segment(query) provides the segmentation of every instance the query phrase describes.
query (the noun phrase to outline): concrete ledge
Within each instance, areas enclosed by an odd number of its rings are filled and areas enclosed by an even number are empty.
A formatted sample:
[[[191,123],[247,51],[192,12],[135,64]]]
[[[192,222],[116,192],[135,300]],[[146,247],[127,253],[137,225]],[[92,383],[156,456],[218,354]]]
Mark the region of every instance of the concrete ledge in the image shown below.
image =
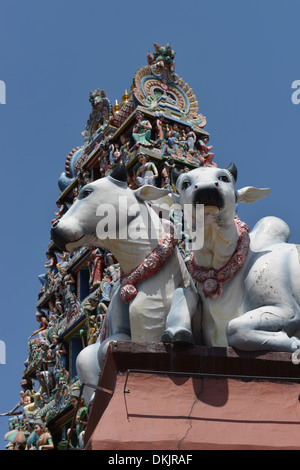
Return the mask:
[[[300,392],[300,366],[293,364],[290,353],[243,352],[227,348],[198,347],[176,350],[171,345],[119,342],[110,345],[103,371],[98,385],[112,391],[113,395],[97,390],[91,411],[85,439],[87,450],[169,450],[230,449],[300,449],[300,405],[298,397]]]

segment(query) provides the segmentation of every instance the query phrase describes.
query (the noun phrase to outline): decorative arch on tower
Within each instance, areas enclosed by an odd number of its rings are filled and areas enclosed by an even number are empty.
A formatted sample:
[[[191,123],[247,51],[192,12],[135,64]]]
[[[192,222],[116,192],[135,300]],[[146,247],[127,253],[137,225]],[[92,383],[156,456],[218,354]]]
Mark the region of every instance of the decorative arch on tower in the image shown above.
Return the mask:
[[[137,70],[134,77],[132,87],[132,91],[136,106],[141,106],[153,109],[163,109],[173,111],[192,119],[197,118],[198,108],[198,103],[195,95],[191,87],[181,78],[175,73],[175,64],[174,59],[175,53],[169,44],[163,47],[155,43],[155,51],[153,55],[149,52],[147,56],[148,64]]]

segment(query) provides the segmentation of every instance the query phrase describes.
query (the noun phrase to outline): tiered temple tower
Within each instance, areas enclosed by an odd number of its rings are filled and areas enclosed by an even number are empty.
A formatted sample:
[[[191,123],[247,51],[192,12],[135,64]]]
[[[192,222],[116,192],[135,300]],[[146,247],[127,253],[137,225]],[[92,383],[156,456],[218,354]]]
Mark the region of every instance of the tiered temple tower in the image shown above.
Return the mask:
[[[136,71],[129,91],[125,91],[120,101],[116,100],[114,105],[103,90],[97,89],[90,94],[91,111],[83,134],[83,144],[72,149],[66,157],[65,170],[58,178],[59,193],[56,201],[57,209],[52,224],[61,218],[74,202],[81,187],[87,183],[110,174],[119,161],[125,162],[128,170],[128,183],[131,188],[136,188],[146,183],[172,189],[171,171],[175,167],[183,171],[202,165],[215,165],[211,148],[208,144],[209,134],[205,129],[206,119],[198,110],[198,103],[191,87],[175,73],[175,53],[169,43],[164,47],[154,43],[154,53],[147,53],[147,64]],[[22,416],[25,423],[37,417],[43,420],[52,434],[55,446],[68,440],[71,445],[78,445],[74,436],[70,440],[67,431],[71,426],[74,415],[73,399],[78,397],[80,385],[76,369],[76,357],[83,348],[95,342],[100,333],[113,288],[119,277],[118,263],[109,252],[88,246],[74,253],[62,253],[50,239],[46,252],[46,273],[39,277],[42,285],[36,305],[36,318],[39,325],[28,342],[28,355],[21,383],[22,389],[27,397]],[[11,418],[10,427],[15,426],[18,420]]]
[[[28,357],[21,382],[22,398],[11,414],[22,408],[19,417],[10,417],[10,430],[19,428],[26,438],[20,445],[29,447],[67,448],[71,446],[89,449],[225,449],[250,448],[300,448],[294,412],[300,389],[294,379],[297,373],[287,353],[244,353],[227,348],[197,347],[175,351],[172,345],[123,342],[110,345],[103,371],[97,384],[85,384],[96,391],[92,406],[88,409],[82,399],[82,385],[77,376],[76,359],[81,350],[96,342],[101,333],[110,301],[120,275],[119,263],[108,250],[87,246],[72,253],[62,252],[49,237],[47,249],[46,273],[40,277],[41,287],[36,306],[37,329],[28,342]],[[177,168],[181,173],[200,166],[216,166],[206,127],[206,119],[200,112],[192,88],[175,73],[175,53],[169,43],[164,47],[154,43],[154,53],[147,53],[147,64],[136,71],[132,84],[119,100],[111,101],[103,90],[98,89],[90,93],[91,110],[83,135],[83,144],[73,148],[66,157],[64,171],[58,178],[57,212],[51,223],[55,226],[76,200],[80,189],[87,183],[109,175],[120,161],[126,163],[129,187],[133,189],[148,184],[173,190],[172,169]],[[180,247],[183,258],[187,255],[187,246],[183,243]],[[280,402],[284,393],[287,399],[285,409]],[[36,422],[40,427],[37,434],[33,429]],[[261,398],[268,396],[267,402]]]

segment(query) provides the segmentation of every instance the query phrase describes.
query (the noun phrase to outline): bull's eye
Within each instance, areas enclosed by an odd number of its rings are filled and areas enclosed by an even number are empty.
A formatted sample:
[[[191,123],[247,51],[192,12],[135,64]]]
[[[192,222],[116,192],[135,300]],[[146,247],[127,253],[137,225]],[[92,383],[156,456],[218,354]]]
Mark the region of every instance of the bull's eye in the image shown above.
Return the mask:
[[[78,199],[83,199],[89,196],[92,192],[92,190],[87,188],[86,189],[82,189],[79,194]]]
[[[226,175],[220,175],[218,178],[220,181],[227,182],[227,183],[231,181],[230,180],[228,176]]]
[[[187,180],[183,182],[182,185],[182,189],[184,189],[184,190],[188,188],[191,184],[190,181]]]

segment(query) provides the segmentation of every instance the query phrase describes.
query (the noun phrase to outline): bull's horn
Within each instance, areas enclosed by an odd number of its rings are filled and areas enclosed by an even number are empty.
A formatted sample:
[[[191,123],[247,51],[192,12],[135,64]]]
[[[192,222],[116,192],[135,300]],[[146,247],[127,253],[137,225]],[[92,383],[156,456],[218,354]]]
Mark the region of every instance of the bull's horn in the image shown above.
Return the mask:
[[[110,177],[116,180],[127,183],[127,176],[128,178],[126,166],[123,160],[121,160],[115,167],[110,175]]]
[[[173,168],[171,173],[173,185],[174,183],[175,185],[178,178],[181,174],[181,173],[177,168]]]
[[[227,169],[231,174],[233,177],[236,182],[237,180],[237,175],[238,175],[236,166],[235,165],[232,161],[229,166],[228,165]]]

